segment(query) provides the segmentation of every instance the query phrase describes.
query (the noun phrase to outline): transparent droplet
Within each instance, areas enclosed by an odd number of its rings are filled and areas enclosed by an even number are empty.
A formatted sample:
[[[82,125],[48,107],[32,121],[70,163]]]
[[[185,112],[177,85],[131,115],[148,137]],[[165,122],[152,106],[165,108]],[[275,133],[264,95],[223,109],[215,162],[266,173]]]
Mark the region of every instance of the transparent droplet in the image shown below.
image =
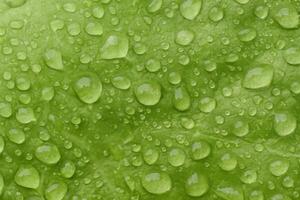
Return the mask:
[[[7,5],[12,8],[16,8],[21,6],[25,4],[26,2],[26,0],[4,0]]]
[[[61,158],[61,157],[60,153],[56,145],[52,144],[44,144],[36,148],[35,153],[36,158],[42,162],[46,164],[54,164],[58,163]]]
[[[118,88],[116,89],[126,90],[130,88],[131,84],[131,82],[127,77],[123,76],[116,76],[112,78],[111,81],[114,87]]]
[[[233,130],[233,134],[239,137],[243,137],[247,135],[249,132],[249,126],[247,122],[241,121],[236,121],[234,124],[233,128],[232,132]]]
[[[247,184],[251,184],[256,182],[257,180],[257,172],[254,170],[248,170],[244,172],[243,172],[240,178],[243,183]]]
[[[256,30],[252,28],[244,28],[246,29],[242,29],[238,34],[239,39],[243,42],[249,42],[255,39],[257,35]]]
[[[197,16],[199,13],[202,6],[202,0],[183,0],[180,6],[180,11],[183,17],[189,20],[194,20]]]
[[[158,83],[154,82],[146,82],[139,84],[135,89],[135,94],[138,101],[142,104],[148,106],[157,105],[155,104],[159,103],[161,96],[161,87]]]
[[[192,149],[191,150],[192,159],[195,160],[200,160],[205,158],[209,156],[211,152],[211,148],[209,144],[207,142],[203,141],[197,141],[199,142],[194,142],[191,146]]]
[[[101,24],[99,23],[95,23],[91,22],[87,24],[85,29],[88,34],[94,36],[99,36],[103,34],[103,28]]]
[[[176,85],[180,83],[182,78],[181,79],[181,75],[177,72],[171,72],[168,77],[169,84],[170,83],[174,85]]]
[[[36,121],[36,118],[34,112],[32,108],[26,107],[28,108],[20,108],[17,110],[16,117],[17,121],[23,124],[28,124],[28,123]]]
[[[0,116],[5,117],[3,118],[7,118],[11,116],[12,114],[12,108],[10,103],[2,102],[0,102]]]
[[[16,144],[20,144],[24,143],[26,138],[25,137],[25,132],[24,134],[23,130],[16,128],[12,128],[14,129],[10,129],[7,134],[8,139],[12,142]]]
[[[176,35],[175,42],[180,45],[185,46],[189,45],[193,40],[194,38],[194,33],[192,31],[188,30],[183,30],[179,31]]]
[[[92,104],[96,102],[101,97],[102,91],[102,83],[96,74],[90,73],[84,73],[86,74],[79,75],[75,80],[73,83],[73,88],[77,95],[81,101],[88,104]]]
[[[200,111],[204,112],[205,113],[209,113],[213,111],[216,107],[216,100],[210,97],[205,97],[201,99],[199,103],[199,107]]]
[[[183,165],[185,161],[186,157],[186,156],[185,152],[181,149],[177,148],[174,148],[170,150],[168,156],[168,161],[172,166],[177,167]]]
[[[224,15],[224,12],[222,8],[218,7],[215,7],[211,8],[208,15],[210,20],[214,21],[212,22],[217,22],[223,19]]]
[[[216,192],[217,196],[225,200],[244,200],[244,195],[242,190],[240,187],[232,186],[231,186],[228,184],[224,185],[221,185],[217,187]]]
[[[60,200],[64,199],[65,196],[68,190],[68,189],[67,185],[63,182],[54,182],[47,187],[45,191],[45,196],[47,200]]]
[[[47,101],[51,101],[53,99],[54,95],[55,92],[53,87],[46,87],[42,89],[41,94],[41,99]]]
[[[185,185],[185,190],[188,195],[192,197],[199,197],[204,195],[209,189],[209,185],[207,177],[203,175],[196,172],[192,173],[187,179]]]
[[[0,155],[4,150],[5,146],[5,142],[2,136],[0,136]],[[0,173],[0,175],[1,175],[1,174]]]
[[[300,48],[296,47],[292,47],[288,49],[287,49],[283,52],[283,56],[285,60],[288,64],[295,65],[299,65],[300,63]]]
[[[147,61],[146,64],[146,69],[150,72],[156,72],[160,70],[161,68],[161,64],[159,60],[153,59],[151,59]]]
[[[255,9],[254,13],[258,18],[262,19],[266,19],[269,13],[269,8],[266,6],[260,5],[262,6],[257,6]]]
[[[232,154],[228,153],[226,153],[222,155],[218,164],[220,168],[224,170],[225,171],[231,171],[235,169],[237,165],[237,161],[236,157]]]
[[[264,200],[264,196],[263,192],[258,190],[256,190],[252,191],[249,195],[249,200]]]
[[[49,67],[56,70],[63,70],[64,68],[61,52],[57,50],[53,49],[48,49],[44,54],[44,59],[48,67]]]
[[[143,153],[143,158],[146,163],[150,165],[154,164],[158,159],[159,157],[159,153],[156,149],[148,148],[150,149],[146,149]]]
[[[66,178],[71,178],[74,174],[76,169],[75,164],[71,161],[66,161],[66,163],[65,161],[61,167],[60,171],[62,176]]]
[[[189,109],[191,105],[191,101],[190,96],[187,90],[183,87],[179,87],[175,89],[174,94],[173,104],[176,109],[180,111],[185,111]]]
[[[238,3],[243,4],[247,4],[250,0],[234,0]]]
[[[288,171],[289,167],[289,162],[286,160],[275,160],[270,163],[269,168],[270,172],[275,176],[281,176],[283,175]]]
[[[147,10],[151,13],[157,12],[161,7],[163,2],[162,0],[151,0],[147,7]]]
[[[251,68],[247,71],[243,81],[243,85],[245,88],[252,89],[257,89],[266,87],[270,85],[273,79],[273,75],[274,71],[273,72],[273,67],[269,65],[264,64],[259,66]]]
[[[103,59],[112,59],[123,58],[127,56],[128,49],[129,44],[128,39],[125,35],[117,34],[112,34],[107,37],[106,40],[100,50],[102,60]]]
[[[21,166],[16,173],[14,179],[17,184],[23,187],[27,188],[36,189],[39,187],[40,183],[40,179],[39,172],[33,166],[29,165],[23,166]]]
[[[155,194],[163,194],[171,190],[172,184],[172,183],[171,179],[167,173],[163,172],[152,172],[144,175],[143,174],[142,181],[142,185],[145,189],[147,191],[150,193]]]
[[[275,8],[274,13],[274,18],[281,27],[286,29],[290,29],[297,28],[299,23],[299,18],[298,13],[295,7],[291,5],[280,4]]]
[[[283,112],[279,113],[276,113],[274,116],[274,128],[276,132],[279,136],[286,136],[292,134],[295,130],[297,126],[297,122],[296,117],[292,114],[288,112]]]

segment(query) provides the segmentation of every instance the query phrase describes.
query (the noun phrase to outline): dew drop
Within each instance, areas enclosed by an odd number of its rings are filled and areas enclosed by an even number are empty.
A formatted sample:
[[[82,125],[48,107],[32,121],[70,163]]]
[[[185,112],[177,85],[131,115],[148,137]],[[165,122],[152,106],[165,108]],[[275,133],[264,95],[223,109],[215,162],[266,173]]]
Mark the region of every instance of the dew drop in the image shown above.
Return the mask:
[[[146,191],[153,194],[163,194],[171,190],[172,184],[172,183],[171,179],[167,173],[163,172],[153,172],[145,174],[142,178],[142,184]]]
[[[283,52],[283,56],[285,60],[288,64],[295,65],[299,65],[300,63],[300,48],[296,47],[292,47],[288,49],[287,49]]]
[[[200,111],[204,112],[205,113],[209,113],[213,111],[216,107],[216,100],[210,97],[205,97],[201,99],[199,103],[199,107]]]
[[[191,105],[191,100],[188,91],[183,87],[177,87],[174,92],[174,96],[173,103],[175,108],[179,111],[185,111],[189,109]]]
[[[10,129],[7,134],[8,139],[12,142],[16,144],[20,144],[24,143],[26,138],[25,137],[25,132],[24,134],[23,130],[16,128],[12,128],[14,129]]]
[[[158,83],[149,81],[139,84],[135,89],[135,94],[138,101],[142,104],[148,106],[152,106],[158,104],[160,100],[161,96],[161,87]]]
[[[14,179],[17,184],[23,187],[27,188],[36,189],[39,187],[40,183],[40,179],[39,172],[32,166],[28,165],[26,166],[21,166],[16,173]]]
[[[116,89],[126,90],[130,88],[131,84],[131,82],[127,77],[123,76],[116,76],[112,78],[111,81],[114,87],[118,88]]]
[[[186,155],[184,151],[178,148],[174,148],[170,150],[168,156],[168,161],[172,166],[177,167],[178,167],[184,164],[186,157]]]
[[[248,89],[258,89],[266,87],[270,85],[273,79],[273,67],[269,65],[264,64],[256,67],[254,67],[252,68],[247,71],[243,81],[243,87],[247,88]]]
[[[207,142],[203,141],[197,141],[199,142],[194,142],[191,146],[191,151],[192,159],[195,160],[200,160],[205,158],[209,156],[211,152],[211,148],[209,144]]]
[[[189,20],[194,20],[196,18],[199,13],[202,6],[202,0],[183,0],[183,1],[180,6],[180,11],[183,17]]]
[[[58,163],[61,158],[61,157],[60,153],[56,145],[52,144],[44,144],[36,148],[35,153],[36,158],[42,162],[46,164],[54,164]]]
[[[61,52],[54,49],[48,49],[44,54],[44,59],[48,67],[49,67],[55,70],[62,70],[64,69],[64,65],[63,64]]]
[[[224,170],[225,171],[231,171],[235,169],[237,165],[237,160],[235,156],[229,153],[226,153],[222,155],[218,164],[220,168]]]
[[[102,60],[103,59],[112,59],[123,58],[127,56],[128,48],[129,44],[128,39],[125,35],[117,34],[112,34],[107,37],[105,42],[103,46],[102,46],[100,50]]]
[[[183,30],[179,31],[176,35],[175,42],[180,45],[185,46],[189,45],[194,39],[194,33],[192,31],[188,30]]]
[[[283,175],[288,171],[289,167],[289,162],[286,160],[275,160],[270,163],[269,168],[270,172],[275,176],[281,176]]]
[[[36,118],[34,112],[32,108],[30,108],[26,107],[28,108],[23,107],[25,108],[20,108],[17,110],[16,117],[17,121],[23,124],[28,124],[28,123],[36,121]]]
[[[54,182],[47,187],[45,191],[45,196],[47,200],[62,200],[65,196],[68,190],[68,189],[67,185],[63,182]]]
[[[192,173],[187,179],[185,185],[185,190],[188,195],[192,197],[199,197],[204,195],[209,189],[209,184],[206,176],[203,175],[196,172]]]
[[[274,128],[276,132],[279,136],[286,136],[292,134],[295,130],[297,126],[297,122],[296,118],[293,114],[286,112],[282,112],[280,113],[276,113],[274,116]]]

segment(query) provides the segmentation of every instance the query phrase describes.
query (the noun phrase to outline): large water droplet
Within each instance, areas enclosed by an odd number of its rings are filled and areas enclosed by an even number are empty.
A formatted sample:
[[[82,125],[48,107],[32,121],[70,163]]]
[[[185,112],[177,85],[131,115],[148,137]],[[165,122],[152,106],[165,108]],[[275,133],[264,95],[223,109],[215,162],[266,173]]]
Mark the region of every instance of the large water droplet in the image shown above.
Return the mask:
[[[181,3],[180,7],[180,11],[183,17],[189,20],[194,20],[199,13],[202,5],[202,0],[185,0]]]
[[[116,76],[112,78],[111,81],[111,82],[113,85],[115,87],[122,90],[126,90],[130,88],[131,84],[131,82],[127,77],[123,76]]]
[[[47,187],[45,191],[45,196],[47,200],[62,200],[65,196],[67,192],[68,189],[67,185],[63,182],[54,182]]]
[[[262,64],[262,65],[255,67],[252,68],[247,71],[243,81],[243,85],[245,88],[252,89],[257,89],[266,87],[270,85],[272,81],[273,77],[273,67],[271,66],[266,64]]]
[[[237,165],[237,160],[235,156],[236,155],[233,155],[229,153],[226,153],[222,155],[218,164],[220,168],[224,170],[225,171],[231,171],[235,169]]]
[[[167,173],[163,172],[151,172],[153,173],[148,173],[143,176],[142,179],[142,184],[145,189],[150,193],[155,194],[162,194],[167,192],[171,189],[172,185],[172,183],[171,179]]]
[[[100,51],[102,60],[103,59],[113,59],[122,58],[126,57],[128,50],[128,48],[129,44],[128,39],[125,35],[117,34],[113,34],[108,36],[104,44],[101,48]]]
[[[191,102],[191,100],[189,94],[185,88],[183,87],[177,87],[174,92],[174,96],[173,103],[175,108],[180,111],[185,111],[190,108]]]
[[[35,150],[35,155],[37,159],[46,164],[54,164],[58,163],[61,157],[60,153],[56,145],[52,144],[44,144],[40,146]]]
[[[214,21],[212,22],[217,22],[223,19],[224,15],[224,12],[222,8],[218,7],[215,7],[211,8],[208,15],[210,20]]]
[[[14,179],[17,184],[23,187],[27,188],[36,189],[38,188],[40,183],[40,179],[39,172],[33,167],[29,165],[25,166],[21,166],[16,173]]]
[[[209,113],[213,111],[216,107],[216,100],[213,98],[209,97],[205,97],[201,99],[199,103],[199,107],[200,111],[204,112],[205,113]]]
[[[188,177],[186,182],[185,185],[185,190],[188,195],[194,197],[199,197],[204,195],[209,189],[209,184],[207,179],[206,176],[203,175],[196,172],[195,172],[190,176]]]
[[[178,148],[175,148],[171,149],[168,155],[168,161],[172,166],[177,167],[183,165],[185,161],[186,157],[186,155],[184,151]]]
[[[263,192],[258,190],[256,190],[252,191],[249,195],[249,200],[264,200],[264,196]]]
[[[278,23],[282,27],[286,29],[290,29],[297,28],[299,23],[299,17],[296,9],[294,6],[281,4],[274,10],[274,18]]]
[[[248,170],[244,172],[243,173],[240,178],[243,183],[247,184],[251,184],[256,182],[257,178],[257,172],[254,170]]]
[[[34,112],[32,108],[27,108],[29,107],[25,108],[25,107],[23,108],[19,108],[16,114],[16,117],[17,121],[23,124],[28,124],[28,123],[36,121],[36,118]]]
[[[44,59],[48,67],[49,67],[56,70],[63,70],[64,68],[61,52],[57,50],[53,49],[49,49],[45,51],[44,55]]]
[[[299,65],[300,63],[300,48],[296,47],[292,47],[288,49],[287,49],[283,52],[283,56],[286,62],[292,65]]]
[[[151,13],[157,12],[161,7],[163,2],[162,0],[151,0],[151,1],[148,5],[147,10]]]
[[[10,103],[2,102],[0,104],[0,116],[3,116],[1,117],[7,118],[11,116],[12,114],[12,108]]]
[[[227,185],[220,185],[216,190],[216,195],[225,200],[244,200],[244,195],[242,189],[239,187],[235,187]]]
[[[103,28],[101,24],[99,23],[95,23],[91,22],[87,24],[85,29],[88,34],[94,36],[99,36],[103,34]]]
[[[73,84],[73,88],[80,100],[85,103],[90,104],[95,103],[100,97],[102,93],[102,84],[97,75],[92,73],[86,73],[77,77]]]
[[[211,151],[211,147],[210,146],[207,142],[203,141],[200,141],[193,143],[191,147],[192,147],[191,151],[192,155],[192,159],[195,160],[200,160],[205,158],[208,157]]]
[[[76,169],[75,164],[71,161],[68,161],[64,162],[60,170],[62,176],[66,178],[71,178],[74,174]]]
[[[150,148],[150,149],[145,150],[143,153],[143,158],[145,162],[149,165],[152,165],[153,164],[158,160],[159,156],[159,152],[155,149]]]
[[[247,122],[241,121],[236,121],[234,124],[233,128],[232,132],[233,130],[233,134],[239,137],[241,137],[246,136],[249,132],[249,126]]]
[[[194,33],[192,31],[188,30],[183,30],[179,31],[176,35],[175,41],[177,44],[185,46],[190,44],[193,41],[194,37]]]
[[[135,94],[138,101],[142,104],[148,106],[156,105],[160,100],[161,96],[161,87],[158,83],[154,82],[146,82],[139,84],[135,89]]]
[[[16,8],[21,6],[25,4],[26,2],[26,0],[5,0],[5,2],[8,6],[12,8]]]
[[[258,18],[262,19],[266,19],[269,13],[269,8],[266,6],[260,5],[262,6],[257,6],[255,9],[254,13]]]
[[[12,128],[14,129],[10,129],[7,134],[8,139],[12,142],[16,144],[21,144],[25,142],[25,132],[24,134],[23,130],[16,128]]]
[[[295,130],[297,126],[297,122],[296,118],[293,114],[286,112],[282,112],[280,113],[276,113],[274,116],[274,128],[277,134],[281,136],[286,136],[292,134]]]
[[[257,35],[256,30],[252,28],[244,28],[246,29],[242,29],[238,34],[239,39],[243,42],[249,42],[255,39]]]
[[[288,171],[289,167],[289,161],[285,160],[275,160],[270,163],[269,168],[270,172],[275,176],[281,176],[283,175]]]

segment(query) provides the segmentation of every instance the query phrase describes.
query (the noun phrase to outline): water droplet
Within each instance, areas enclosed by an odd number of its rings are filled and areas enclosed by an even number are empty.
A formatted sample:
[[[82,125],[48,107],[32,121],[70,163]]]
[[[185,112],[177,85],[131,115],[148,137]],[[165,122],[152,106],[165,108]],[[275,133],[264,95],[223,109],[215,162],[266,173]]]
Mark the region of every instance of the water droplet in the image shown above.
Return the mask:
[[[3,176],[4,175],[0,174],[0,195],[2,195],[3,191],[5,185]]]
[[[181,79],[181,75],[177,72],[171,72],[168,77],[169,84],[170,83],[174,85],[176,85],[180,83],[182,78]]]
[[[18,89],[22,91],[26,91],[26,90],[30,89],[31,85],[30,79],[28,77],[24,76],[19,76],[16,80],[16,85]]]
[[[247,184],[251,184],[256,182],[257,178],[257,172],[254,170],[248,170],[244,172],[243,173],[240,178],[243,183]]]
[[[174,148],[170,150],[168,156],[168,161],[172,166],[177,167],[183,165],[185,161],[186,157],[186,155],[184,151],[178,148]]]
[[[205,113],[209,113],[213,111],[216,107],[216,100],[210,97],[205,97],[201,99],[199,103],[199,107],[200,111],[204,112]]]
[[[242,4],[246,4],[251,0],[235,0],[237,3]]]
[[[218,164],[220,168],[224,170],[225,171],[231,171],[235,169],[237,165],[237,160],[235,156],[229,153],[226,153],[222,155]]]
[[[26,0],[5,0],[5,2],[8,6],[12,8],[16,8],[21,6],[25,4],[26,2]]]
[[[36,118],[34,112],[32,108],[19,108],[16,114],[16,117],[17,121],[23,124],[28,124],[28,123],[36,121]]]
[[[163,1],[161,0],[151,0],[151,1],[148,6],[147,9],[150,13],[152,13],[156,12],[161,8]]]
[[[10,103],[2,102],[0,104],[0,116],[3,116],[1,117],[7,118],[11,116],[12,114],[12,108]]]
[[[27,188],[36,189],[39,187],[40,183],[40,179],[39,172],[33,167],[29,165],[25,165],[27,166],[21,166],[16,173],[14,179],[17,184],[23,187]]]
[[[283,175],[288,171],[289,167],[289,162],[286,160],[275,160],[270,163],[269,168],[270,172],[275,176],[281,176]]]
[[[81,33],[81,29],[80,24],[76,23],[72,23],[70,24],[69,24],[67,28],[68,32],[71,36],[76,36],[80,34]]]
[[[256,67],[254,67],[252,68],[247,71],[243,81],[243,85],[245,88],[252,89],[258,89],[266,87],[270,85],[272,81],[273,77],[273,67],[269,65],[264,64]]]
[[[256,30],[252,28],[244,28],[246,29],[242,29],[238,34],[239,39],[243,42],[249,42],[255,39],[257,35]]]
[[[241,121],[236,121],[234,124],[233,128],[232,132],[233,130],[233,134],[239,137],[243,137],[247,135],[249,132],[249,126],[247,122]]]
[[[64,65],[63,64],[61,52],[54,49],[50,49],[46,50],[46,51],[44,55],[44,59],[48,67],[49,67],[55,70],[62,70],[64,69]]]
[[[45,196],[47,200],[62,200],[65,196],[67,192],[68,189],[67,185],[63,182],[54,182],[47,187],[45,191]]]
[[[173,103],[175,108],[180,111],[185,111],[189,109],[191,104],[191,100],[189,94],[185,88],[183,87],[177,87],[174,92],[174,96]]]
[[[158,159],[159,157],[159,152],[155,149],[150,148],[150,149],[145,150],[143,153],[143,158],[146,163],[150,165],[154,164]]]
[[[128,48],[129,44],[128,39],[125,35],[118,34],[114,34],[109,36],[108,36],[104,44],[101,48],[100,50],[102,59],[113,59],[122,58],[126,57],[128,52]]]
[[[286,188],[290,188],[294,187],[294,184],[295,182],[293,178],[289,176],[288,176],[284,178],[282,182],[282,185]]]
[[[181,3],[180,7],[180,11],[183,17],[189,20],[194,20],[199,13],[202,6],[202,0],[185,0]]]
[[[211,152],[211,148],[209,144],[207,142],[203,141],[199,141],[194,143],[193,143],[191,147],[192,147],[191,151],[192,159],[195,160],[200,160],[205,158],[209,156]]]
[[[66,161],[66,163],[65,161],[61,167],[60,171],[62,176],[66,178],[71,178],[74,174],[76,169],[75,164],[71,161]]]
[[[262,191],[256,190],[255,190],[251,192],[249,196],[249,200],[264,200],[264,196]]]
[[[223,9],[219,7],[214,7],[212,8],[211,8],[208,15],[210,20],[214,21],[212,22],[217,22],[223,19],[224,15]]]
[[[5,147],[5,142],[2,136],[0,136],[0,155],[2,153]],[[0,173],[0,175],[1,175],[1,174]]]
[[[287,196],[286,196],[282,194],[277,194],[273,195],[270,199],[271,200],[293,200]]]
[[[58,163],[61,157],[60,153],[56,145],[52,144],[44,144],[36,148],[35,153],[36,158],[42,162],[46,164],[54,164]]]
[[[77,77],[73,84],[73,88],[77,95],[81,101],[88,104],[92,104],[96,102],[100,97],[102,93],[102,83],[96,74],[90,73],[86,73]]]
[[[216,195],[225,200],[244,200],[244,195],[242,189],[240,187],[236,187],[221,185],[223,186],[218,186],[218,188],[216,190]]]
[[[25,142],[25,132],[24,134],[23,130],[16,128],[12,128],[14,129],[10,129],[7,134],[8,139],[12,142],[16,144],[21,144]]]
[[[103,17],[104,15],[104,8],[101,6],[100,6],[93,8],[92,13],[92,14],[94,17],[99,19]]]
[[[296,9],[294,6],[281,4],[274,10],[274,18],[278,23],[282,27],[286,29],[290,29],[297,28],[299,23],[299,17]]]
[[[111,81],[114,87],[118,88],[116,89],[126,90],[130,88],[131,84],[131,82],[127,77],[123,76],[116,76],[112,78]]]
[[[162,194],[167,192],[171,189],[172,185],[172,183],[171,179],[167,173],[163,172],[152,172],[145,174],[142,178],[142,184],[146,191],[153,194]]]
[[[269,8],[266,6],[260,5],[262,6],[257,6],[255,9],[254,13],[258,18],[262,19],[266,19],[269,13]]]
[[[103,34],[103,28],[101,24],[97,23],[95,23],[91,22],[87,24],[85,29],[88,34],[94,36],[99,36]]]
[[[300,48],[296,47],[292,47],[288,49],[287,49],[283,52],[283,56],[285,60],[288,64],[295,65],[299,65],[300,63]]]
[[[151,59],[147,61],[146,64],[146,69],[150,72],[156,72],[161,69],[161,65],[160,61],[159,61],[155,59]]]
[[[185,190],[188,195],[192,197],[199,197],[204,195],[209,189],[209,184],[207,179],[206,176],[203,175],[196,172],[193,173],[188,177],[186,182],[185,185]]]
[[[154,82],[145,82],[138,85],[135,90],[135,94],[138,101],[142,104],[148,106],[156,105],[160,100],[161,96],[161,87],[158,83]]]
[[[54,95],[55,92],[53,87],[46,87],[42,89],[41,95],[41,99],[47,101],[51,101],[53,99]]]
[[[194,39],[194,33],[192,31],[188,30],[183,30],[179,31],[176,35],[175,42],[180,45],[185,46],[189,45]]]
[[[276,113],[274,116],[274,128],[276,132],[279,136],[286,136],[292,134],[295,130],[297,126],[297,122],[296,117],[292,114],[287,112],[284,112],[280,113]]]

